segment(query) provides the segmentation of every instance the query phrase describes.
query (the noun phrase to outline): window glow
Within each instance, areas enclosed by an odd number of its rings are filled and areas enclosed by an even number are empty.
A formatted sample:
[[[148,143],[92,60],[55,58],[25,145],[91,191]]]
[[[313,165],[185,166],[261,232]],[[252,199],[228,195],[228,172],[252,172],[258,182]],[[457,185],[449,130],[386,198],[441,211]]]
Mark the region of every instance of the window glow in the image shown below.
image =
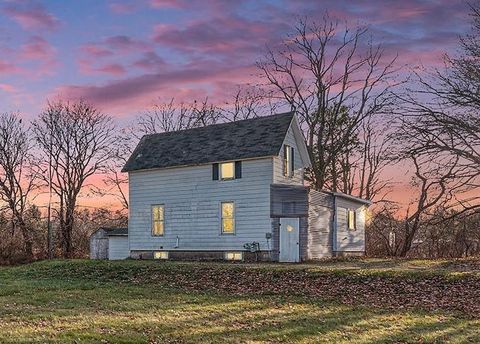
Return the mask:
[[[168,251],[157,251],[155,252],[154,253],[154,259],[168,259]]]
[[[287,176],[292,176],[292,166],[291,162],[292,156],[292,147],[285,145],[284,148],[284,175]]]
[[[152,235],[155,236],[163,236],[164,234],[164,206],[162,205],[153,205],[152,208]]]
[[[221,163],[220,166],[220,178],[223,180],[230,179],[234,179],[235,177],[235,166],[234,162],[230,162],[226,163]]]
[[[243,252],[225,252],[225,259],[227,260],[231,260],[238,261],[243,260]]]
[[[356,214],[354,210],[350,209],[348,211],[348,228],[351,230],[355,230],[356,228]]]
[[[221,205],[221,215],[222,229],[222,233],[234,234],[235,230],[235,217],[234,203],[232,202],[222,202]]]

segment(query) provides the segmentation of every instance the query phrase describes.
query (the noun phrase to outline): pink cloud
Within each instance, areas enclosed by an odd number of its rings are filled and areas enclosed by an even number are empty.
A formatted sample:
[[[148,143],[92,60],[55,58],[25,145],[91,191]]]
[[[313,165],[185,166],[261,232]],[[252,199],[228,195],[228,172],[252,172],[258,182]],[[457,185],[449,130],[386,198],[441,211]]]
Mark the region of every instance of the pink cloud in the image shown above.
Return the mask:
[[[135,3],[116,2],[112,2],[108,4],[111,11],[117,14],[128,14],[134,12],[136,8],[137,7]]]
[[[208,89],[225,89],[226,82],[233,85],[251,80],[254,67],[249,67],[233,69],[228,66],[215,66],[210,63],[204,62],[200,67],[193,64],[181,69],[167,71],[160,73],[142,75],[108,82],[103,85],[91,85],[81,86],[67,85],[57,88],[54,93],[68,99],[77,99],[82,98],[92,102],[107,112],[114,111],[118,113],[138,112],[142,110],[158,98],[165,100],[173,97],[177,100],[191,101],[195,99],[200,99],[210,94]],[[205,68],[205,64],[210,65],[211,69]],[[218,84],[223,87],[212,87]]]
[[[105,39],[103,43],[112,49],[125,52],[130,52],[135,49],[136,50],[143,50],[147,48],[148,44],[141,40],[135,39],[125,35],[118,35],[116,36],[112,36]]]
[[[278,27],[261,22],[255,21],[251,21],[233,16],[229,17],[222,17],[193,21],[185,26],[159,24],[154,29],[153,40],[161,45],[187,52],[216,53],[224,53],[233,52],[238,55],[241,52],[258,52],[260,46],[273,38],[278,38]]]
[[[145,41],[125,35],[117,35],[105,38],[101,41],[88,43],[80,47],[81,56],[78,61],[81,71],[86,74],[106,73],[115,76],[119,76],[126,73],[126,69],[123,67],[124,61],[118,62],[126,56],[137,55],[150,50],[150,45]],[[155,63],[158,63],[162,60],[154,53],[144,56],[136,62],[138,67],[146,69]]]
[[[27,30],[34,30],[39,29],[52,30],[57,29],[60,23],[58,19],[51,14],[46,11],[45,7],[39,4],[18,5],[18,3],[14,5],[9,5],[4,8],[4,12],[12,19],[16,21],[21,27]]]
[[[124,75],[126,72],[125,68],[122,65],[113,63],[112,64],[108,64],[101,67],[95,69],[95,71],[105,73],[116,76]]]
[[[0,73],[5,74],[16,74],[24,72],[24,69],[19,67],[16,65],[10,62],[2,60],[0,60]]]
[[[0,90],[1,90],[8,93],[13,93],[17,92],[17,89],[12,85],[4,83],[0,83]]]
[[[117,63],[109,63],[98,66],[92,64],[90,60],[86,59],[80,59],[78,62],[80,70],[83,74],[92,75],[102,74],[106,74],[114,76],[120,76],[126,74],[126,70],[121,64]]]
[[[29,38],[25,44],[21,46],[20,52],[20,56],[25,59],[33,60],[37,59],[41,60],[45,60],[52,59],[55,54],[55,50],[51,44],[43,38],[36,35]]]
[[[86,44],[81,47],[80,46],[80,51],[86,55],[96,58],[100,58],[109,56],[113,55],[113,52],[101,46],[94,43],[89,43],[91,44]]]
[[[151,72],[155,72],[159,70],[160,68],[164,68],[167,67],[167,63],[153,51],[149,51],[149,52],[144,53],[141,58],[137,59],[133,64],[134,67],[140,68],[146,71]]]
[[[185,7],[186,3],[182,0],[150,0],[150,5],[154,8],[180,8]]]
[[[144,51],[150,48],[147,42],[124,35],[117,35],[108,37],[98,42],[91,42],[80,47],[80,52],[86,56],[84,57],[93,61],[99,58],[118,56],[119,53],[126,54],[134,53]]]

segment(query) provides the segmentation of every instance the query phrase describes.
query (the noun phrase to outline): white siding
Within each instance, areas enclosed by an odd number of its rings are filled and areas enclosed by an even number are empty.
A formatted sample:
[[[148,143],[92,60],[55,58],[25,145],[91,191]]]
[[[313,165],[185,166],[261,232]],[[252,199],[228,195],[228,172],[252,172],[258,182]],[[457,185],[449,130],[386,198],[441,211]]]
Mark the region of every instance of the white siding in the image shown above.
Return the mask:
[[[284,152],[283,145],[279,155],[280,156],[274,157],[273,161],[274,167],[274,178],[273,176],[274,183],[282,184],[297,185],[303,185],[304,175],[304,169],[305,163],[302,161],[296,138],[295,137],[293,127],[291,126],[288,131],[285,138],[284,145],[288,145],[294,148],[294,165],[295,169],[292,177],[284,176]]]
[[[309,194],[309,216],[308,223],[309,227],[308,232],[308,250],[307,255],[308,259],[319,259],[333,256],[332,255],[332,241],[333,219],[333,197],[331,195],[313,190],[311,190]]]
[[[109,240],[108,257],[109,260],[119,260],[128,258],[130,255],[129,247],[128,238],[127,236],[111,236],[107,239]]]
[[[130,250],[243,250],[244,243],[256,241],[260,243],[261,249],[267,249],[265,233],[271,231],[270,208],[270,185],[272,181],[273,167],[271,158],[242,161],[242,179],[224,181],[212,180],[212,164],[196,166],[132,172],[129,175],[130,201],[129,232]],[[235,201],[235,235],[220,233],[220,205],[222,201]],[[151,232],[151,204],[165,204],[165,233],[163,237],[152,237]],[[179,244],[176,249],[177,235]]]
[[[337,197],[336,201],[337,211],[337,224],[336,247],[336,252],[348,251],[357,252],[361,252],[365,251],[365,217],[364,204],[340,198]],[[348,209],[354,209],[356,214],[356,229],[352,230],[348,229]]]

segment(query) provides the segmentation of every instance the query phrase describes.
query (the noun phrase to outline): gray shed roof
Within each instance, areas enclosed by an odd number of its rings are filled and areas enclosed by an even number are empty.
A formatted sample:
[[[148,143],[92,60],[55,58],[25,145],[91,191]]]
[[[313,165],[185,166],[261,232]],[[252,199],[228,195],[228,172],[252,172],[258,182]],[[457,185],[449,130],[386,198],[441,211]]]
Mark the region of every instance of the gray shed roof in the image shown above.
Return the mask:
[[[100,229],[103,229],[106,233],[107,236],[128,236],[128,228],[109,228],[103,227]]]
[[[274,115],[226,123],[212,125],[204,127],[171,132],[144,135],[121,171],[126,172],[147,169],[194,165],[223,161],[238,160],[278,155],[293,117],[293,112]]]

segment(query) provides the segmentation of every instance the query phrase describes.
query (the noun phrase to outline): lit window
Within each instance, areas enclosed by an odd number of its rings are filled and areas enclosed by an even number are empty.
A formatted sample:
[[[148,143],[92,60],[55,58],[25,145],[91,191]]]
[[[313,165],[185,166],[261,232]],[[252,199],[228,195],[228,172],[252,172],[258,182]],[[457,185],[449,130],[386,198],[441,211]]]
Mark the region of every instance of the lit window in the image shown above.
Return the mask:
[[[284,145],[284,175],[289,177],[293,176],[293,172],[294,168],[293,163],[293,150],[292,146]]]
[[[225,252],[225,260],[228,260],[239,261],[243,260],[243,252]]]
[[[226,163],[221,163],[220,166],[220,177],[222,180],[233,179],[235,178],[235,166],[234,162],[228,162]]]
[[[162,205],[153,205],[152,208],[152,235],[155,236],[163,236],[164,234],[164,206]]]
[[[221,205],[221,227],[222,233],[231,234],[235,232],[234,203],[232,202],[222,202]]]
[[[157,251],[155,252],[154,253],[154,259],[164,259],[162,260],[168,259],[169,255],[168,256],[168,251]]]
[[[348,228],[351,230],[355,230],[356,228],[356,214],[354,210],[350,209],[348,211]]]

